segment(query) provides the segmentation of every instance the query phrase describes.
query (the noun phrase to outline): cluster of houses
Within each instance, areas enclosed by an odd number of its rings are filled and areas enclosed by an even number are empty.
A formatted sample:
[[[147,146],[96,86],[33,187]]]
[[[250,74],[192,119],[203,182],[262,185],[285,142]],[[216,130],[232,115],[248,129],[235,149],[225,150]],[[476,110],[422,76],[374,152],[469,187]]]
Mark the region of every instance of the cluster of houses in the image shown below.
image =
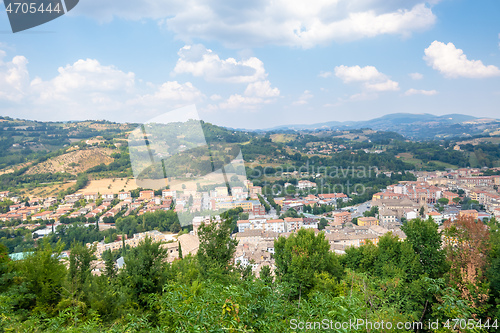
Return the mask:
[[[497,190],[500,183],[500,176],[484,176],[481,169],[459,169],[445,172],[417,172],[417,181],[403,181],[387,187],[384,191],[374,194],[370,205],[379,207],[377,216],[357,217],[357,224],[352,223],[353,215],[350,211],[344,210],[324,214],[329,224],[323,230],[333,252],[342,253],[349,246],[360,246],[369,241],[377,245],[379,237],[390,231],[402,239],[406,238],[400,227],[403,220],[409,220],[419,217],[423,206],[424,219],[431,217],[439,225],[445,220],[466,217],[477,219],[488,218],[492,216],[500,217],[500,196]],[[239,241],[235,262],[245,266],[251,264],[254,271],[259,271],[263,265],[273,266],[274,240],[280,237],[287,237],[301,228],[309,228],[318,233],[318,217],[276,219],[276,217],[256,217],[251,219],[237,221],[238,233],[234,235]],[[304,205],[323,204],[336,204],[338,200],[349,201],[348,197],[341,193],[310,195],[303,198],[274,198],[283,211],[292,208],[302,214]],[[461,210],[459,204],[464,195],[486,207],[484,212],[479,212],[475,209]],[[441,211],[436,210],[436,205],[441,198],[446,198],[448,202]],[[456,193],[460,189],[464,191],[462,197]]]
[[[450,171],[422,172],[417,172],[418,181],[402,181],[395,185],[388,186],[385,191],[374,194],[372,200],[372,206],[379,206],[379,218],[382,224],[399,221],[403,218],[409,220],[417,217],[423,206],[426,219],[431,216],[439,225],[443,221],[449,219],[453,220],[463,214],[459,207],[459,203],[464,196],[476,201],[485,208],[484,212],[476,212],[479,219],[488,218],[492,216],[500,217],[500,195],[497,190],[500,183],[500,176],[483,176],[482,169],[459,169]],[[435,206],[441,198],[448,199],[444,210],[438,211]],[[458,189],[463,191],[462,197],[457,193]]]
[[[340,144],[341,145],[333,144],[321,144],[319,145],[314,145],[310,147],[306,148],[303,148],[303,150],[307,150],[306,154],[312,155],[317,154],[324,155],[328,155],[342,151],[346,150],[348,148],[344,145]]]
[[[275,203],[279,205],[282,211],[286,211],[290,209],[295,209],[298,213],[302,213],[306,205],[312,206],[315,205],[337,205],[338,202],[348,202],[349,198],[346,194],[342,193],[327,193],[315,195],[311,194],[304,197],[280,197],[274,198]]]
[[[274,240],[280,237],[287,237],[302,228],[311,229],[317,234],[321,218],[326,220],[327,224],[323,231],[332,251],[343,253],[348,246],[361,246],[369,241],[376,244],[381,236],[390,231],[401,238],[406,238],[400,227],[403,220],[410,220],[424,213],[424,217],[432,217],[436,223],[463,216],[479,219],[492,216],[500,217],[500,196],[497,190],[500,183],[500,176],[484,176],[480,169],[460,169],[444,172],[417,172],[417,181],[402,181],[397,184],[388,186],[384,191],[374,194],[370,204],[379,208],[376,216],[358,216],[353,224],[353,213],[345,209],[326,213],[321,216],[304,213],[304,205],[332,205],[349,201],[349,197],[342,193],[319,194],[300,197],[279,197],[273,199],[282,212],[292,209],[303,215],[295,218],[289,217],[281,218],[273,211],[267,213],[258,198],[262,189],[246,181],[243,187],[232,187],[230,193],[226,187],[218,187],[206,192],[189,190],[179,191],[167,189],[156,195],[154,191],[141,191],[138,197],[133,198],[130,192],[110,193],[76,193],[59,200],[55,198],[37,199],[21,202],[7,192],[0,192],[0,201],[8,198],[16,203],[9,207],[9,212],[0,215],[0,220],[5,221],[15,219],[26,221],[47,220],[58,220],[63,216],[93,218],[100,221],[120,213],[125,216],[134,211],[139,215],[149,212],[173,209],[178,212],[214,211],[239,207],[249,214],[247,219],[237,221],[237,232],[233,236],[239,241],[234,261],[244,266],[251,265],[253,270],[257,272],[265,265],[273,266]],[[130,239],[126,239],[107,244],[96,243],[98,259],[105,250],[117,250],[125,244],[134,247],[147,236],[164,242],[169,254],[169,261],[179,257],[179,247],[184,254],[196,252],[199,246],[198,231],[201,223],[220,223],[220,217],[196,216],[193,220],[193,233],[176,237],[153,231],[135,235]],[[465,195],[485,207],[485,212],[460,209],[459,202]],[[307,180],[301,180],[296,184],[299,189],[313,188],[316,184]],[[446,209],[435,209],[441,198],[447,199]]]
[[[167,253],[167,261],[172,262],[180,257],[179,249],[181,250],[183,255],[195,255],[199,247],[199,241],[198,237],[191,234],[185,234],[181,235],[173,234],[165,234],[155,230],[135,234],[129,239],[124,235],[125,239],[121,239],[121,235],[117,241],[110,243],[96,242],[93,244],[87,244],[87,246],[95,246],[95,251],[96,259],[92,263],[93,268],[92,273],[96,275],[100,275],[104,273],[105,269],[105,265],[102,256],[105,251],[113,251],[121,249],[124,245],[127,247],[137,247],[147,236],[154,242],[162,242],[161,247],[165,249]],[[122,268],[124,264],[124,260],[122,256],[116,262],[117,268]]]
[[[137,210],[137,216],[158,210],[168,210],[173,209],[177,212],[189,212],[194,213],[202,211],[214,211],[225,210],[240,207],[246,212],[256,215],[265,215],[265,209],[257,199],[262,191],[261,186],[253,186],[248,180],[245,187],[232,187],[230,194],[227,187],[223,186],[205,192],[189,190],[179,191],[167,189],[161,191],[161,195],[157,195],[151,190],[140,191],[138,197],[133,198],[131,192],[107,193],[77,193],[65,196],[61,201],[55,197],[40,199],[34,199],[27,202],[23,201],[18,197],[10,196],[8,191],[0,192],[0,200],[8,199],[14,202],[6,213],[0,215],[0,221],[10,221],[14,220],[27,221],[53,221],[58,222],[63,217],[73,218],[82,217],[86,219],[94,218],[101,222],[107,217],[114,217],[124,209],[123,216],[127,216],[132,212]],[[175,206],[171,205],[175,201]]]
[[[235,256],[235,263],[245,267],[251,265],[253,272],[259,273],[262,267],[268,265],[273,269],[275,264],[273,256],[274,252],[274,241],[280,237],[288,237],[302,228],[312,229],[317,235],[320,231],[325,233],[325,239],[330,243],[330,250],[340,254],[345,253],[345,249],[352,246],[357,247],[364,245],[369,241],[376,245],[379,238],[388,232],[391,232],[402,239],[406,237],[399,227],[399,224],[394,224],[384,227],[378,225],[378,221],[375,217],[358,218],[358,225],[347,222],[340,224],[336,224],[334,219],[330,219],[328,225],[325,229],[321,231],[317,229],[318,224],[316,218],[287,218],[276,220],[268,220],[256,218],[249,220],[238,221],[238,233],[234,234],[234,238],[238,240],[238,244]],[[350,216],[350,212],[339,212],[340,216],[345,217]],[[361,219],[365,224],[359,225]]]

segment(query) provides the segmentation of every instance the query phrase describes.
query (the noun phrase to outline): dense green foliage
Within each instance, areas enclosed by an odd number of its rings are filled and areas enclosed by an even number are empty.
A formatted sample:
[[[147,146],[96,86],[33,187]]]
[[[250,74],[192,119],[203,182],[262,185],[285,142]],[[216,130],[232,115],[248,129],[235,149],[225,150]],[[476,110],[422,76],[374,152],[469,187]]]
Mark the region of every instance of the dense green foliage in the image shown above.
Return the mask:
[[[158,210],[151,213],[146,213],[140,216],[129,215],[129,216],[117,218],[115,222],[115,227],[120,234],[125,234],[131,237],[136,233],[138,233],[152,230],[178,232],[182,229],[181,228],[177,214],[171,210],[166,211],[162,210]]]
[[[75,223],[70,225],[59,225],[55,228],[54,233],[50,233],[48,236],[44,237],[44,240],[48,240],[50,244],[55,244],[59,242],[63,244],[63,250],[68,250],[73,243],[83,243],[83,244],[103,241],[106,238],[112,240],[116,239],[117,231],[113,227],[104,231],[100,231],[94,224],[86,226],[79,223]]]
[[[0,248],[0,331],[49,332],[277,332],[300,331],[296,325],[300,322],[346,322],[357,319],[374,322],[423,322],[426,326],[419,331],[448,332],[487,332],[483,328],[447,329],[443,327],[448,319],[493,321],[498,315],[497,301],[499,293],[498,262],[499,227],[496,221],[490,222],[487,234],[475,232],[484,228],[462,222],[447,230],[447,234],[470,240],[482,238],[486,246],[483,255],[490,265],[485,277],[476,274],[477,280],[468,280],[470,290],[474,290],[474,281],[479,281],[489,294],[487,298],[474,303],[464,296],[464,290],[454,282],[453,259],[463,250],[440,245],[440,234],[431,219],[410,221],[405,228],[409,238],[402,240],[390,233],[380,238],[377,245],[368,243],[357,248],[348,248],[345,255],[333,254],[324,235],[305,230],[275,241],[276,268],[274,274],[269,266],[263,266],[258,278],[246,269],[234,266],[231,261],[235,243],[230,237],[231,219],[219,224],[211,223],[200,228],[201,246],[196,256],[186,255],[170,264],[165,261],[167,254],[161,246],[147,238],[137,247],[121,252],[125,257],[125,268],[117,271],[109,264],[101,277],[90,274],[93,249],[74,243],[69,258],[60,260],[63,243],[51,244],[47,239],[22,261],[12,262],[6,256],[6,248]],[[428,322],[440,323],[439,330],[427,328]],[[461,264],[471,265],[470,257],[461,257]],[[382,332],[391,330],[370,330],[363,326],[358,331]],[[108,253],[110,262],[117,258],[115,254]],[[418,329],[398,330],[410,332]]]

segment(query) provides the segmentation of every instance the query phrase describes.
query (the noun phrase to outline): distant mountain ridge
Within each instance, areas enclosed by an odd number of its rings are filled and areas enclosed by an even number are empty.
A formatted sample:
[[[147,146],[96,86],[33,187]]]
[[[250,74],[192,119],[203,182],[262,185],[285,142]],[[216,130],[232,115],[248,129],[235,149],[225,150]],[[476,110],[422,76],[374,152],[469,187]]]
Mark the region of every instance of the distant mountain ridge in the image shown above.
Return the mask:
[[[500,123],[499,119],[480,118],[472,116],[460,114],[450,114],[439,116],[426,113],[421,114],[401,113],[395,113],[386,115],[366,121],[347,121],[343,122],[335,121],[305,125],[286,125],[261,130],[265,132],[300,131],[339,130],[345,130],[367,128],[379,131],[390,131],[398,133],[410,139],[415,139],[419,140],[456,137],[468,137],[480,134],[490,135],[500,130]]]

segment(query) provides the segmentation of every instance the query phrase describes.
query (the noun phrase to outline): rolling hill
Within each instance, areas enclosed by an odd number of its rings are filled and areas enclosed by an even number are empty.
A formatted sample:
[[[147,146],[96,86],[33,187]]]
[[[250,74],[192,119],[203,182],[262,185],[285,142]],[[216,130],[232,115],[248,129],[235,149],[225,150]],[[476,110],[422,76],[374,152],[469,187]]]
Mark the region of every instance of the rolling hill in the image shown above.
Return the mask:
[[[351,121],[341,122],[335,121],[306,125],[287,125],[261,130],[264,132],[308,131],[335,130],[343,130],[369,128],[373,130],[399,133],[409,139],[416,140],[427,140],[447,138],[465,138],[477,135],[497,135],[500,128],[500,121],[496,119],[488,119],[459,114],[451,114],[440,116],[429,114],[394,113],[366,121]]]

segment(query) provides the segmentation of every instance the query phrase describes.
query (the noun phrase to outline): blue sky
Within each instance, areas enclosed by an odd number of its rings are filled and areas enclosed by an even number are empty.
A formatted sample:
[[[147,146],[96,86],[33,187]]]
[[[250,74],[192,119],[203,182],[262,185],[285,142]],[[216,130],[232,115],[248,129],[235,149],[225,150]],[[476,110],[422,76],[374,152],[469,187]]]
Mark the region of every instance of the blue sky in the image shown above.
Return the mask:
[[[182,106],[195,104],[201,118],[219,125],[241,128],[268,128],[276,125],[370,119],[386,114],[400,112],[443,114],[454,113],[500,118],[500,3],[496,0],[471,1],[467,0],[400,1],[390,0],[245,1],[195,0],[153,0],[123,1],[82,0],[69,14],[41,26],[13,35],[5,11],[0,12],[0,115],[41,120],[66,120],[99,119],[140,122]]]

